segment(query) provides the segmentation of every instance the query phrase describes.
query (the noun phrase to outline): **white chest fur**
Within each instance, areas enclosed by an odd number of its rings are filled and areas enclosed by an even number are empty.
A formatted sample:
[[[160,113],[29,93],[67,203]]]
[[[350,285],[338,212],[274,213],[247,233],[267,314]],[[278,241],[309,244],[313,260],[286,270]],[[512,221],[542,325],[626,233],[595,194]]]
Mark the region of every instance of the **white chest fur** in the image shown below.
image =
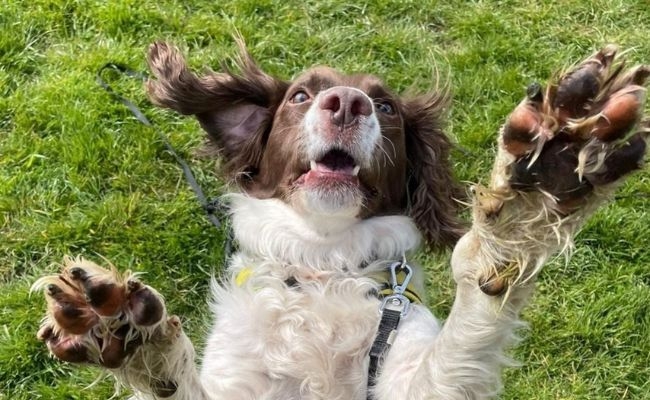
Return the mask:
[[[217,392],[250,399],[363,399],[366,395],[367,353],[376,334],[379,321],[379,300],[371,294],[378,284],[367,276],[371,271],[381,269],[401,254],[414,250],[419,242],[419,235],[409,218],[399,216],[383,217],[362,221],[354,220],[343,230],[341,221],[327,224],[328,228],[337,227],[338,232],[315,229],[313,222],[299,215],[278,200],[256,200],[237,195],[231,197],[234,230],[242,251],[231,259],[228,272],[230,279],[215,285],[213,309],[215,321],[204,352],[202,376],[205,386]],[[438,331],[437,323],[424,307],[417,307],[402,325],[423,325],[410,333],[400,334],[391,351],[399,351],[400,342],[408,341],[414,334],[432,336]],[[238,285],[234,279],[245,268],[251,275]],[[387,261],[375,261],[360,270],[359,265],[378,259]]]
[[[368,295],[374,285],[371,280],[319,275],[308,276],[307,271],[278,265],[256,265],[254,274],[241,287],[231,284],[224,288],[215,288],[216,302],[213,308],[216,320],[204,356],[204,372],[214,377],[220,392],[229,387],[238,392],[242,390],[253,398],[288,398],[287,394],[292,393],[298,398],[339,398],[343,395],[363,391],[366,356],[378,323],[378,300]],[[290,288],[285,282],[286,270],[293,270],[291,274],[299,283]]]

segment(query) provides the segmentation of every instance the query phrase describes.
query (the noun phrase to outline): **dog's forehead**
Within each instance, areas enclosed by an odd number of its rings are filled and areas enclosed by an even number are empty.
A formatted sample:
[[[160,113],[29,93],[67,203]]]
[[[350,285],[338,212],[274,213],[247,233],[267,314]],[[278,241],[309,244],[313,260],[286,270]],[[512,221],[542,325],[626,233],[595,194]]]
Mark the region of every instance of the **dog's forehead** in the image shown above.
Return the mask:
[[[293,81],[292,86],[305,87],[315,92],[319,92],[335,86],[347,86],[359,89],[367,93],[379,91],[388,91],[381,79],[376,76],[369,74],[345,74],[333,68],[324,66],[318,66],[310,69],[301,74]]]

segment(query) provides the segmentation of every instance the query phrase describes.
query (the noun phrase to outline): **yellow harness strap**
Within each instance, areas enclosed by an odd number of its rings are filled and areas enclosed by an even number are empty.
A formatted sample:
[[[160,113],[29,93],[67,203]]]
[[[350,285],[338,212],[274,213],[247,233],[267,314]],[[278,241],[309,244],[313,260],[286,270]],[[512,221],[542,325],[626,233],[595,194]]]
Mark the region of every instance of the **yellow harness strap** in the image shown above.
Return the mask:
[[[371,277],[380,284],[379,297],[384,297],[394,294],[391,279],[391,274],[390,270],[386,270],[373,275]],[[403,293],[403,294],[411,303],[422,304],[423,302],[414,285],[410,281]],[[397,283],[401,285],[404,281],[406,277],[406,272],[402,270],[396,274],[397,279]]]
[[[243,286],[248,279],[250,279],[250,278],[253,273],[253,269],[250,267],[245,267],[239,271],[235,277],[235,284],[239,287]]]

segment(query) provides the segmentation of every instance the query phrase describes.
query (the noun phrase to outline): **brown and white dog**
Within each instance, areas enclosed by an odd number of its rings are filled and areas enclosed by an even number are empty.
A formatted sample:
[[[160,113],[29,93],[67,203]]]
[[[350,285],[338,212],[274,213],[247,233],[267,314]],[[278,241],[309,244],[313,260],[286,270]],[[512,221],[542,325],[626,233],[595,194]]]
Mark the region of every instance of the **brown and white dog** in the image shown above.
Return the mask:
[[[239,191],[228,195],[234,233],[240,249],[230,258],[225,282],[213,283],[214,323],[203,352],[202,367],[196,368],[193,346],[183,332],[179,317],[168,315],[160,296],[133,276],[102,268],[82,258],[65,258],[61,274],[42,278],[34,286],[45,290],[49,308],[39,335],[54,355],[64,361],[94,363],[109,370],[140,399],[227,400],[260,399],[487,399],[499,392],[501,369],[509,361],[503,350],[513,342],[521,310],[531,296],[536,276],[549,256],[568,249],[577,230],[597,207],[605,202],[621,178],[639,167],[644,157],[649,124],[641,121],[648,68],[619,69],[613,45],[600,50],[545,90],[531,85],[527,97],[516,107],[499,134],[497,156],[489,187],[473,187],[472,224],[465,234],[457,217],[457,192],[448,161],[450,143],[440,129],[448,98],[441,92],[406,99],[391,92],[378,78],[368,75],[346,75],[326,67],[313,68],[290,83],[267,75],[254,63],[240,42],[239,72],[227,71],[198,76],[189,71],[178,51],[162,42],[150,47],[149,64],[156,78],[147,84],[153,103],[196,117],[224,161],[224,178],[237,183]],[[422,243],[434,248],[456,243],[451,264],[458,291],[447,321],[442,325],[423,304],[414,301],[389,339],[391,349],[383,354],[372,386],[368,386],[369,352],[380,323],[382,282],[376,279],[398,260],[408,259]],[[416,286],[422,286],[422,273],[413,265]]]

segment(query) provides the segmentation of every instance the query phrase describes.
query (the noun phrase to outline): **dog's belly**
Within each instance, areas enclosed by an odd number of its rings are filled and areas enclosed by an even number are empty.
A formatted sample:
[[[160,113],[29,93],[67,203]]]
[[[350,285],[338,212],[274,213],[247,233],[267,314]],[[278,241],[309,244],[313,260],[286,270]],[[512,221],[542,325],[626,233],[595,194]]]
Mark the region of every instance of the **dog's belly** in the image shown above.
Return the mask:
[[[234,284],[215,288],[215,323],[209,336],[203,356],[202,379],[208,391],[242,399],[366,399],[368,351],[376,334],[380,316],[378,311],[379,300],[370,294],[375,284],[369,279],[352,278],[334,273],[315,273],[306,275],[304,270],[297,269],[298,284],[286,285],[287,266],[280,269],[267,269],[271,273],[252,277],[241,287]],[[404,322],[404,327],[415,324],[418,337],[434,337],[438,330],[437,322],[425,307]],[[391,353],[400,351],[401,343],[411,346],[413,342],[409,338],[413,332],[409,327],[409,332],[400,333]],[[384,371],[387,375],[395,368],[391,367]]]

